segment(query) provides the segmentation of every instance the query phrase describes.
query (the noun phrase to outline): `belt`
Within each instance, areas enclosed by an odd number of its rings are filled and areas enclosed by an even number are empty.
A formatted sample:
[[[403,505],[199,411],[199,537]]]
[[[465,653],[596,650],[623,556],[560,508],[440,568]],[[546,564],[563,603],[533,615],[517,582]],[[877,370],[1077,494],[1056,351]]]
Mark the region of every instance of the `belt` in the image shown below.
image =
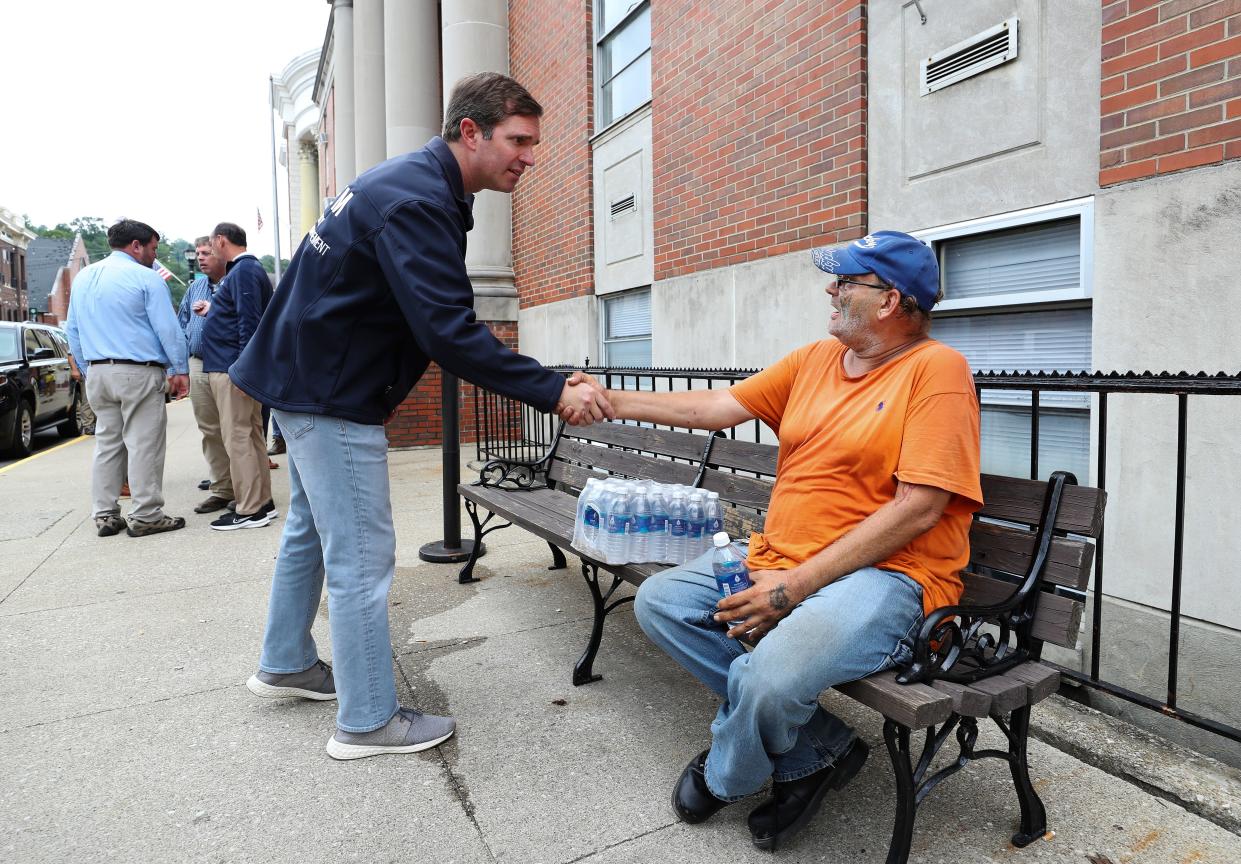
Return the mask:
[[[90,365],[104,364],[109,365],[128,365],[157,367],[162,369],[166,366],[158,361],[144,361],[129,359],[117,359],[109,358],[89,361]]]

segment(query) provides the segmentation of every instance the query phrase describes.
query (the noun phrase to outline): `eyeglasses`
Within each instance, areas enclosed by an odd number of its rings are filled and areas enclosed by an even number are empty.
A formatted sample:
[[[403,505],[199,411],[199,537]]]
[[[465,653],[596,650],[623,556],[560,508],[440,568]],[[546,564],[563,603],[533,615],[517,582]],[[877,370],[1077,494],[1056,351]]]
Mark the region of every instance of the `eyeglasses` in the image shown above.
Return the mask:
[[[836,277],[836,285],[838,288],[842,285],[852,285],[881,290],[895,290],[893,286],[886,284],[881,284],[877,285],[841,277]]]

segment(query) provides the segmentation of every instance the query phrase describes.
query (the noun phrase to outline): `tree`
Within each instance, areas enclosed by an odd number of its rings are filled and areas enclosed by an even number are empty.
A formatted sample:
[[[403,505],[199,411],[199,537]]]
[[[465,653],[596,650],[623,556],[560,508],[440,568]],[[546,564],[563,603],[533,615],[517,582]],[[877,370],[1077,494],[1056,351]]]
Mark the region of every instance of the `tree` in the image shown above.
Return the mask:
[[[275,270],[275,260],[273,255],[265,255],[260,258],[261,264],[267,273],[274,274]],[[281,270],[282,276],[289,266],[289,259],[281,258]]]

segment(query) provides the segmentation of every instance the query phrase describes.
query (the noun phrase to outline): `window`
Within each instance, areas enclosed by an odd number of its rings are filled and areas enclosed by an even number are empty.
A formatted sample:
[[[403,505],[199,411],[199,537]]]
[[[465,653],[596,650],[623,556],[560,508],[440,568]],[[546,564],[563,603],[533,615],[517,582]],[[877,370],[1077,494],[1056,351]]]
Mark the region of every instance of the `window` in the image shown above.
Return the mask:
[[[1093,203],[1091,198],[990,219],[964,223],[918,234],[937,248],[945,297],[936,312],[932,335],[964,354],[973,370],[984,372],[1010,371],[1089,372],[1092,360],[1090,305],[1093,237]],[[1038,471],[1044,480],[1053,470],[1070,470],[1083,479],[1089,476],[1089,394],[1044,392],[1039,398]],[[1026,391],[982,390],[982,471],[1021,476],[1029,472],[1031,440],[1031,395]]]
[[[608,127],[651,99],[651,39],[650,4],[644,0],[597,0],[596,31],[599,129]]]
[[[611,295],[603,299],[602,329],[603,333],[603,364],[610,367],[651,367],[652,350],[651,327],[650,292],[648,288]]]
[[[24,339],[27,361],[38,351],[43,347],[40,343],[37,334],[35,330],[30,328],[23,328]]]

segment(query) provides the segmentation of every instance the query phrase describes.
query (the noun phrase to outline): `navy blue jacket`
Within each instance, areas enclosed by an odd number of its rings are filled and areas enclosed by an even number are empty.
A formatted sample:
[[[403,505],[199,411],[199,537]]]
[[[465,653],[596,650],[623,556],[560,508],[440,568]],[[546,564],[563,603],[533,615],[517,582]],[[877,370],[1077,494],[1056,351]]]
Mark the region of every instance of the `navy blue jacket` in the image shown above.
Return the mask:
[[[554,409],[564,385],[564,377],[505,347],[474,315],[472,286],[465,267],[466,232],[473,227],[472,195],[465,195],[458,163],[446,143],[437,137],[420,150],[391,159],[367,171],[346,187],[300,244],[253,339],[230,370],[233,383],[263,404],[287,411],[327,415],[367,424],[381,424],[408,394],[432,360],[461,378],[546,411]]]
[[[204,372],[227,372],[256,333],[264,313],[272,297],[271,281],[258,259],[250,253],[244,253],[227,264],[227,273],[217,287],[201,336],[201,352]]]

